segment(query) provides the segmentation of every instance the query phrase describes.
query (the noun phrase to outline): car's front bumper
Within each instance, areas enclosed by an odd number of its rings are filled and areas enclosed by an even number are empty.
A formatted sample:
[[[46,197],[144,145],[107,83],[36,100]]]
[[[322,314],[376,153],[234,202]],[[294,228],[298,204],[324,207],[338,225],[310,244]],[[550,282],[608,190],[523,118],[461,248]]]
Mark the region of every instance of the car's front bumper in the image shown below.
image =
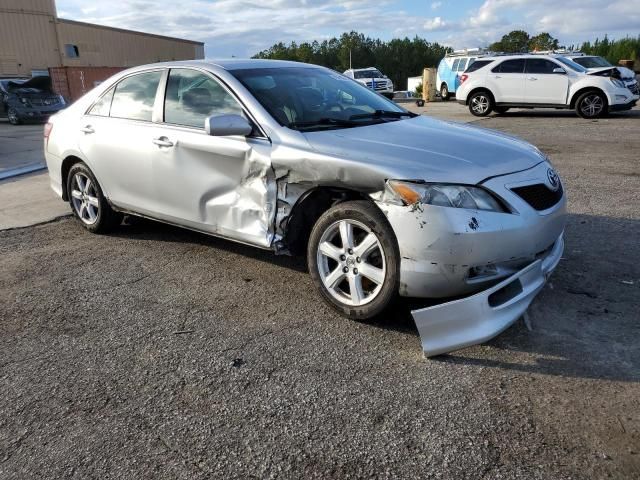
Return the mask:
[[[609,112],[624,111],[629,110],[633,108],[637,103],[638,102],[638,98],[637,95],[634,99],[629,101],[625,103],[618,104],[614,104],[609,106]]]
[[[502,332],[522,316],[534,298],[543,287],[547,279],[560,261],[564,247],[562,235],[555,243],[550,253],[544,258],[536,260],[513,275],[492,287],[469,297],[418,310],[412,312],[419,333],[424,354],[428,357],[442,354],[487,341]]]

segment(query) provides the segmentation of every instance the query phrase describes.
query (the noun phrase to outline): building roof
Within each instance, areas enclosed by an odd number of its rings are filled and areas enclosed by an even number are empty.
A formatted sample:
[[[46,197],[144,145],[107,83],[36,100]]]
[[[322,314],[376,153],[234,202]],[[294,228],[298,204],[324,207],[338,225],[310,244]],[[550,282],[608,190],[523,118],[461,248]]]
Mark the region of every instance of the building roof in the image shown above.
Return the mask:
[[[162,39],[200,45],[204,46],[204,42],[195,41],[191,40],[154,34],[132,30],[124,29],[113,27],[66,19],[61,18],[57,18],[58,23],[64,23],[68,24],[88,27],[108,30],[120,32],[140,35]]]

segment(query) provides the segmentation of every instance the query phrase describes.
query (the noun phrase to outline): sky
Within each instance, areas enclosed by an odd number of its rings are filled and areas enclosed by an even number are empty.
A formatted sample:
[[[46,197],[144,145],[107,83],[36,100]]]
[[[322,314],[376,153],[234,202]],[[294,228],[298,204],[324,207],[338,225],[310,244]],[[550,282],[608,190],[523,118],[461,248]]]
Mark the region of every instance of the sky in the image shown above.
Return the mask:
[[[249,57],[279,41],[286,43],[328,39],[347,31],[355,30],[373,38],[388,40],[396,37],[417,36],[458,49],[486,46],[511,30],[522,29],[534,34],[545,31],[559,39],[562,45],[578,44],[608,34],[610,38],[640,35],[640,0],[375,0],[120,0],[114,1],[56,0],[58,17],[159,34],[191,39],[205,42],[205,58]]]

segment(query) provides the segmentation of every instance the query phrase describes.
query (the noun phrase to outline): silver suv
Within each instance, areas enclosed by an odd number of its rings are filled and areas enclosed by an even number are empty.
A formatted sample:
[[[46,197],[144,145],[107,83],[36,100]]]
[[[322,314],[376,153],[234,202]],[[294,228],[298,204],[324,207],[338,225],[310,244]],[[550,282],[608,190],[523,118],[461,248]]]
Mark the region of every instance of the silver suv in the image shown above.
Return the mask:
[[[328,304],[349,318],[366,319],[383,313],[396,296],[437,298],[471,296],[413,312],[427,356],[480,342],[500,332],[522,314],[562,255],[566,203],[563,187],[547,158],[531,145],[503,134],[415,115],[343,75],[318,66],[266,60],[175,62],[143,66],[119,73],[52,118],[45,128],[45,151],[52,187],[88,231],[101,233],[118,226],[124,214],[143,216],[279,253],[305,254],[312,279]]]

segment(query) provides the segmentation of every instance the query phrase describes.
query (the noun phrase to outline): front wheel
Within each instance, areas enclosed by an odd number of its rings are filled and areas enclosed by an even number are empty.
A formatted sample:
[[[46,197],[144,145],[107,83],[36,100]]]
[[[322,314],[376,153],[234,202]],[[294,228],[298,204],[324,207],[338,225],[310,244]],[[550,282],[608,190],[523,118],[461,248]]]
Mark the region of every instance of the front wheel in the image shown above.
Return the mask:
[[[590,119],[597,118],[604,115],[606,113],[607,103],[606,99],[602,93],[595,91],[589,91],[582,94],[578,99],[576,103],[576,111],[579,116],[583,118]]]
[[[71,167],[67,179],[67,189],[70,205],[74,214],[81,222],[86,229],[94,233],[104,233],[120,223],[122,219],[122,215],[112,209],[103,194],[101,188],[93,174],[86,164],[82,163],[77,163]]]
[[[10,108],[7,112],[8,119],[11,124],[14,125],[18,125],[22,123],[21,120],[18,115],[16,110],[12,108]]]
[[[490,114],[494,107],[492,98],[488,92],[484,91],[474,93],[469,100],[469,109],[471,114],[478,117],[484,117]]]
[[[399,254],[396,237],[386,218],[376,206],[366,201],[349,201],[334,206],[322,215],[313,227],[308,245],[307,258],[309,271],[324,300],[342,315],[354,319],[369,319],[381,313],[396,296],[399,288]]]

